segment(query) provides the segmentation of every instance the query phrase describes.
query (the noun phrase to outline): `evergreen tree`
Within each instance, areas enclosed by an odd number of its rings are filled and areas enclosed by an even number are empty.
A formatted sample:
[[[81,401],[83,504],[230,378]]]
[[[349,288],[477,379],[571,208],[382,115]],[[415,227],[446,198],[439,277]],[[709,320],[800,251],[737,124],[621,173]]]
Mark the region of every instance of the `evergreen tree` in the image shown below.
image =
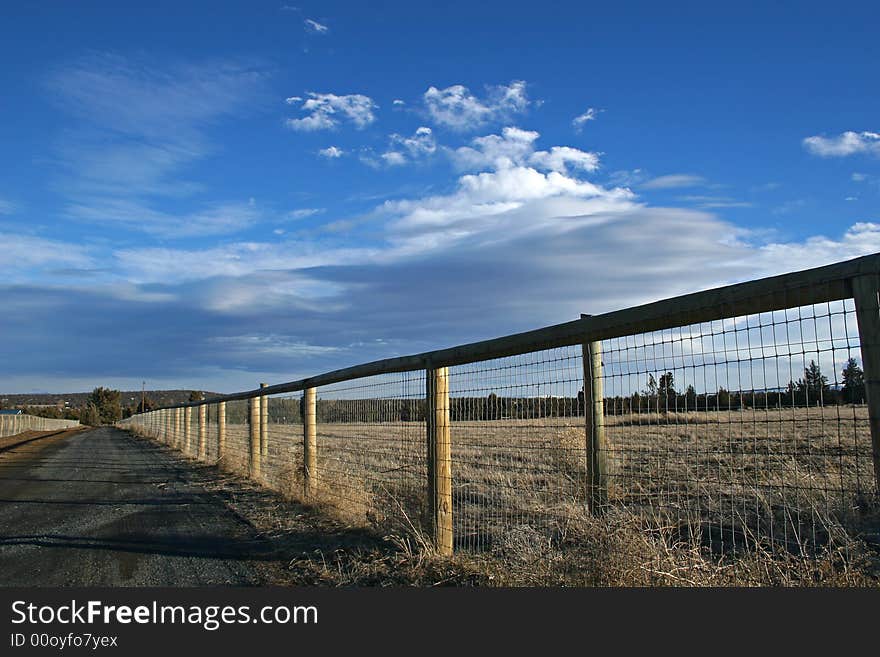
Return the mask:
[[[662,411],[675,410],[677,394],[674,387],[674,377],[672,372],[666,372],[660,376],[658,387],[658,396],[660,408]]]
[[[865,396],[864,374],[854,358],[849,358],[845,367],[842,372],[843,386],[842,394],[844,400],[848,403],[863,403]]]
[[[87,401],[85,411],[85,416],[88,421],[81,421],[86,424],[93,426],[104,424],[112,424],[120,420],[122,416],[121,395],[120,391],[102,387],[98,387],[93,390]]]
[[[827,377],[822,374],[819,366],[815,361],[811,360],[809,365],[804,371],[804,378],[799,380],[797,384],[798,392],[804,396],[803,400],[806,404],[811,405],[816,402],[823,403],[829,388]]]

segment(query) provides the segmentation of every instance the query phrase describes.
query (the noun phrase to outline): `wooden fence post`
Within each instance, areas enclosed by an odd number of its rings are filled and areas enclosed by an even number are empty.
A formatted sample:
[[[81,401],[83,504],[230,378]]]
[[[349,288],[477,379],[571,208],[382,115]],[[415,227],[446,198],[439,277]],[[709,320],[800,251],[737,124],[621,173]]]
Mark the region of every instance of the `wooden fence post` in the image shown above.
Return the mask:
[[[207,405],[203,403],[199,405],[198,409],[199,415],[199,430],[198,434],[199,438],[198,451],[198,458],[201,460],[205,460],[207,456]]]
[[[181,439],[182,409],[178,407],[175,410],[175,424],[173,441],[173,445],[176,449],[180,449]]]
[[[184,453],[190,454],[191,450],[191,439],[192,411],[191,407],[184,407]]]
[[[871,436],[876,490],[880,494],[880,302],[878,302],[878,290],[880,290],[880,281],[876,275],[864,275],[853,279],[853,294],[856,310],[863,370]]]
[[[254,397],[249,399],[249,431],[250,453],[250,474],[253,479],[259,479],[261,475],[260,431],[260,397]]]
[[[585,417],[586,459],[586,499],[588,510],[594,514],[601,513],[608,501],[606,445],[605,436],[602,346],[601,341],[593,341],[582,345]]]
[[[304,391],[303,404],[303,454],[304,496],[308,498],[312,497],[317,489],[317,405],[316,388],[308,388]]]
[[[453,551],[453,514],[450,415],[448,367],[426,369],[426,408],[428,472],[428,499],[431,506],[431,522],[435,548],[441,555],[451,555]]]
[[[226,434],[226,402],[219,402],[218,405],[218,459],[223,458],[225,452]]]
[[[268,455],[268,398],[264,396],[260,396],[260,449],[261,459],[266,459]],[[268,383],[261,383],[259,387],[263,388],[268,387]]]

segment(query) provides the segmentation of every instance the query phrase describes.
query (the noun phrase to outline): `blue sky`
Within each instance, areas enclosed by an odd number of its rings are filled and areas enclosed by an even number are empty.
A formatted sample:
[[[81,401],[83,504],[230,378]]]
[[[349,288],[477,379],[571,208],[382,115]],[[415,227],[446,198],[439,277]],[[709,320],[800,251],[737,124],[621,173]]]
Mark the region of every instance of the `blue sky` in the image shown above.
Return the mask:
[[[813,266],[880,251],[880,93],[876,84],[878,11],[875,4],[741,3],[724,7],[709,3],[447,3],[443,4],[308,2],[7,4],[0,25],[0,243],[0,335],[0,392],[73,391],[100,385],[201,388],[227,392],[292,379],[354,363],[481,339],[730,282]]]

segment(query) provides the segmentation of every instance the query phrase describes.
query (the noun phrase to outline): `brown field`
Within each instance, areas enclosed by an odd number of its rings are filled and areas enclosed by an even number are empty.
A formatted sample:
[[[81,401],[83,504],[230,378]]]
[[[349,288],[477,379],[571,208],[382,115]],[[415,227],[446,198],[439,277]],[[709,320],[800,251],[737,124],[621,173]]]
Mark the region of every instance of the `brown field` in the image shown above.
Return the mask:
[[[586,473],[583,417],[573,417],[452,423],[453,497],[456,558],[478,563],[500,583],[560,584],[718,584],[741,583],[804,584],[877,583],[880,528],[866,408],[831,405],[824,408],[607,416],[606,420],[609,506],[599,518],[585,510]],[[407,550],[430,552],[425,520],[426,458],[424,422],[349,422],[318,425],[318,503],[348,523],[368,526],[394,537]],[[295,499],[302,499],[302,425],[270,423],[260,483]],[[248,475],[250,455],[247,424],[228,424],[226,449],[220,465],[231,472]],[[206,461],[217,461],[217,427],[208,416]],[[194,421],[190,454],[195,457],[198,432]],[[171,445],[180,445],[182,436],[170,436]]]

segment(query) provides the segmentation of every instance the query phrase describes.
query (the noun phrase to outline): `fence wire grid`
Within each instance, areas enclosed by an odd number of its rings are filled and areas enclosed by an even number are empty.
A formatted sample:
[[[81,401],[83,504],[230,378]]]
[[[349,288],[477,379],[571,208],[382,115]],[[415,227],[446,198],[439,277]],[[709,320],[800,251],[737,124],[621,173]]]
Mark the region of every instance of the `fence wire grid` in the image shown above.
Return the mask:
[[[604,433],[600,448],[601,475],[590,474],[589,396],[596,383],[585,364],[586,345],[565,346],[448,367],[448,415],[451,444],[452,526],[456,551],[482,552],[500,549],[524,538],[546,545],[565,545],[580,523],[606,509],[622,510],[644,521],[644,527],[672,531],[676,539],[717,559],[758,552],[780,552],[809,558],[830,546],[841,529],[853,535],[878,535],[878,514],[871,432],[861,371],[861,344],[853,299],[802,304],[795,289],[788,309],[747,315],[728,307],[722,319],[602,339],[600,371],[592,376],[601,380]],[[315,489],[309,497],[304,488],[304,402],[302,393],[262,397],[255,416],[252,400],[225,402],[225,435],[221,445],[220,404],[210,403],[200,434],[198,408],[166,409],[133,417],[130,424],[193,457],[217,463],[237,473],[253,476],[255,452],[260,462],[258,481],[295,497],[330,504],[348,519],[384,529],[431,532],[430,459],[425,422],[432,411],[426,391],[426,370],[358,378],[317,388]],[[588,491],[597,484],[604,488],[603,509],[590,508]]]

